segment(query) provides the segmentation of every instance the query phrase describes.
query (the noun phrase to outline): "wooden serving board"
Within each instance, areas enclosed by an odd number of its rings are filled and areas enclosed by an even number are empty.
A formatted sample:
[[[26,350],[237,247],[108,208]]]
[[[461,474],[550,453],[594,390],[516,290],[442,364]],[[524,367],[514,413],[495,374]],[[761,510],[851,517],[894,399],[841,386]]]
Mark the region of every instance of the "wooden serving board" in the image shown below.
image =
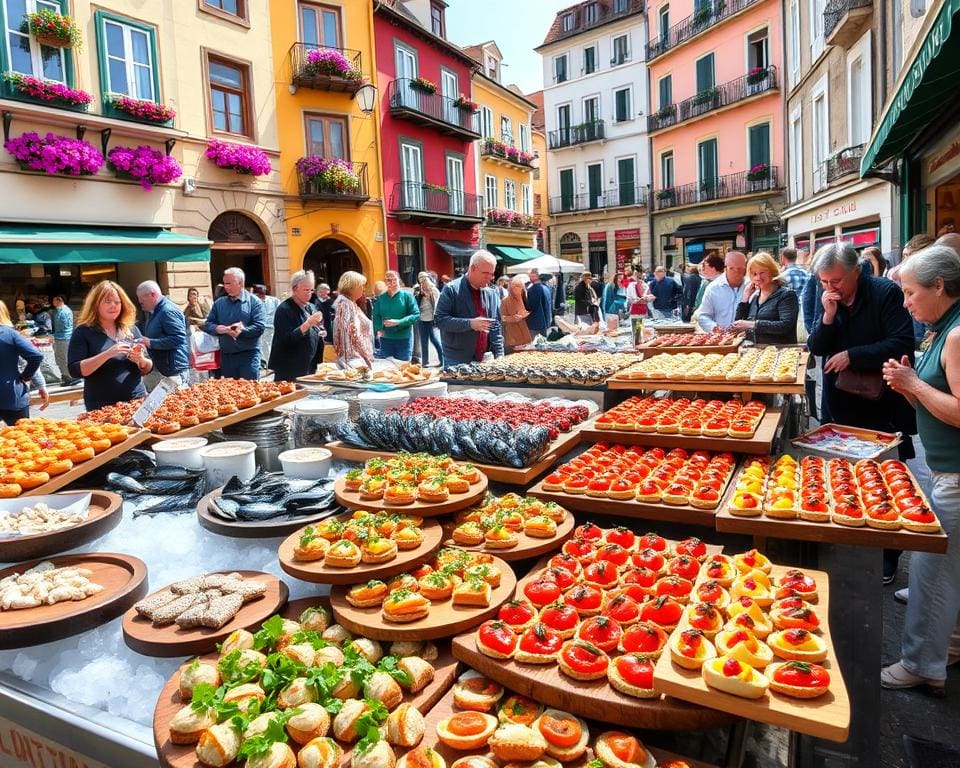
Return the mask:
[[[724,345],[698,345],[676,346],[650,346],[648,342],[636,347],[637,352],[642,353],[645,359],[660,354],[673,354],[690,353],[713,354],[725,354],[737,352],[745,338],[741,337],[730,344]]]
[[[479,749],[462,751],[451,748],[437,738],[437,724],[462,710],[454,703],[453,691],[449,690],[426,716],[425,734],[421,745],[434,749],[446,762],[449,767],[457,758],[468,755],[481,755],[496,761],[495,756],[486,746]],[[590,722],[588,726],[591,737],[591,745],[580,759],[563,763],[566,768],[585,768],[592,758],[592,746],[596,737],[609,728],[602,724]],[[705,763],[685,758],[670,752],[645,744],[661,766],[668,760],[683,760],[689,768],[716,768]],[[503,701],[511,692],[505,692]],[[497,714],[495,709],[491,714]]]
[[[4,611],[0,612],[0,649],[19,648],[46,643],[75,635],[107,623],[120,615],[147,593],[147,567],[140,559],[128,555],[107,553],[88,553],[48,558],[56,567],[77,566],[91,570],[90,580],[104,587],[101,592],[80,601],[69,601],[27,609]],[[14,572],[21,573],[43,561],[35,560],[0,570],[0,580]]]
[[[827,660],[821,664],[830,673],[831,683],[828,693],[813,699],[798,699],[770,691],[761,699],[751,700],[725,693],[709,687],[704,681],[699,670],[688,670],[677,666],[671,661],[669,652],[665,652],[657,662],[654,675],[655,684],[666,693],[688,701],[759,722],[766,723],[831,741],[844,742],[848,739],[850,718],[850,703],[845,684],[837,662],[828,624],[829,610],[829,578],[826,572],[803,568],[803,572],[816,580],[818,591],[816,610],[821,622],[821,635],[828,647]],[[790,568],[774,565],[770,574],[772,583]],[[686,612],[675,632],[681,632],[689,627]],[[701,575],[695,584],[699,585],[705,578]]]
[[[294,550],[303,532],[303,524],[280,544],[278,555],[281,568],[290,575],[303,581],[318,583],[356,585],[372,579],[383,579],[405,572],[430,559],[439,548],[444,535],[443,529],[437,521],[428,519],[422,524],[423,542],[415,550],[399,551],[396,558],[386,563],[376,564],[363,562],[352,568],[339,568],[326,565],[322,559],[317,561],[298,561],[294,555]],[[353,516],[351,512],[339,517],[345,521]]]
[[[374,379],[368,381],[350,380],[332,380],[318,374],[311,374],[297,378],[297,383],[312,385],[326,385],[332,387],[351,389],[377,391],[391,391],[399,389],[407,389],[426,385],[440,380],[439,374],[421,380],[398,383],[384,380]],[[389,385],[392,389],[372,389],[370,385]]]
[[[169,738],[169,723],[176,713],[187,703],[180,700],[179,689],[179,670],[164,685],[154,711],[153,724],[154,741],[160,764],[168,768],[204,768],[196,758],[195,745],[174,745]],[[425,716],[450,689],[456,678],[458,663],[453,657],[447,644],[440,644],[438,659],[432,662],[435,672],[433,681],[416,695],[407,694],[404,700],[410,702]],[[283,617],[296,620],[306,608],[322,605],[329,607],[321,598],[308,598],[290,602],[280,613]],[[351,745],[344,742],[338,742],[344,750],[341,768],[349,768],[351,755]],[[220,656],[215,652],[201,656],[202,661],[216,662]]]
[[[0,562],[16,562],[31,558],[42,557],[77,547],[105,534],[117,526],[122,520],[122,498],[117,494],[105,491],[92,490],[90,503],[86,520],[70,527],[44,533],[0,538]],[[25,498],[23,506],[31,506],[31,502]]]
[[[571,448],[581,441],[580,431],[582,427],[578,425],[565,433],[561,433],[548,447],[543,457],[530,467],[518,468],[480,463],[470,462],[492,481],[506,484],[526,485],[546,471]],[[350,446],[339,440],[325,444],[335,457],[345,460],[363,462],[370,458],[389,457],[396,455],[395,453],[363,449]]]
[[[82,477],[93,470],[122,455],[132,448],[140,444],[149,438],[150,432],[140,429],[131,429],[130,434],[127,439],[96,455],[91,459],[77,464],[67,472],[54,476],[46,483],[23,493],[22,497],[50,494],[61,489]]]
[[[212,513],[212,500],[222,494],[222,486],[204,496],[197,504],[197,518],[200,526],[218,535],[240,538],[249,538],[260,539],[287,535],[305,526],[322,520],[336,513],[338,508],[334,506],[322,512],[293,519],[276,521],[272,520],[260,521],[232,521],[224,520]]]
[[[59,388],[53,388],[48,390],[49,398],[49,404],[54,404],[79,401],[83,400],[84,390],[82,383],[81,385]],[[38,406],[41,404],[41,399],[37,391],[30,394],[30,406]]]
[[[494,556],[491,564],[497,566],[501,573],[501,584],[492,590],[490,603],[488,607],[470,606],[453,606],[451,600],[433,602],[428,617],[408,623],[393,623],[383,619],[380,606],[369,608],[358,608],[350,604],[345,597],[349,588],[345,586],[336,586],[331,590],[330,599],[336,620],[353,633],[379,640],[425,640],[449,637],[477,626],[495,614],[501,605],[513,596],[516,585],[516,577],[510,565]]]
[[[346,480],[344,476],[337,478],[334,487],[337,501],[346,508],[377,512],[407,513],[425,517],[431,517],[451,513],[469,507],[484,497],[488,487],[488,478],[481,472],[480,480],[476,483],[471,484],[469,492],[450,495],[447,501],[434,503],[417,500],[409,504],[396,505],[380,500],[362,500],[358,492],[347,491],[345,487]]]
[[[883,455],[902,443],[902,433],[889,433],[832,423],[826,423],[811,431],[794,438],[790,441],[800,452],[821,456],[827,458],[841,457],[846,458],[854,462],[858,460],[878,460]],[[874,443],[877,451],[868,456],[856,456],[825,448],[815,442],[811,441],[811,437],[819,433],[830,431],[848,434],[867,442]]]
[[[563,522],[557,526],[557,534],[553,537],[548,539],[532,537],[520,532],[518,546],[508,549],[491,549],[484,544],[476,545],[466,545],[455,542],[450,536],[456,526],[454,522],[444,523],[444,538],[443,547],[455,547],[473,552],[486,552],[494,554],[501,559],[510,562],[538,557],[558,549],[572,535],[576,522],[573,514],[568,511]]]
[[[263,401],[252,407],[240,409],[237,412],[198,424],[192,427],[184,428],[173,433],[164,435],[147,433],[151,442],[205,435],[228,426],[245,421],[255,416],[263,414],[285,404],[294,402],[305,397],[310,393],[305,389],[299,388],[295,391],[267,401]]]
[[[680,447],[690,450],[703,450],[766,455],[770,454],[783,413],[780,408],[767,408],[753,436],[749,438],[718,437],[652,433],[611,429],[597,429],[596,424],[596,417],[587,422],[580,431],[581,439],[585,442],[613,442],[621,444],[671,448]]]
[[[262,597],[243,604],[233,619],[219,629],[215,630],[201,627],[182,630],[176,623],[156,628],[150,620],[140,616],[132,606],[124,615],[122,625],[124,642],[133,650],[146,656],[173,657],[207,652],[212,650],[234,630],[257,626],[285,605],[288,597],[288,589],[285,583],[268,573],[243,570],[238,572],[248,580],[264,581],[267,585],[266,594]]]

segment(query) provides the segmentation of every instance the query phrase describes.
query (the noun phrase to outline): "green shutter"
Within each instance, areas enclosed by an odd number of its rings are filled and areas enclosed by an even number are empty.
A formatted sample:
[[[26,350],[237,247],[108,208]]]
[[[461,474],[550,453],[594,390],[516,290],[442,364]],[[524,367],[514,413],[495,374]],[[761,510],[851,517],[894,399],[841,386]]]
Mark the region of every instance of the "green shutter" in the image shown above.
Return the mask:
[[[574,184],[573,169],[560,170],[561,206],[563,210],[570,210],[573,206]]]
[[[714,54],[711,53],[697,60],[696,65],[696,72],[697,92],[700,92],[715,85],[714,70]]]
[[[626,88],[615,92],[615,118],[617,122],[625,121],[629,118],[628,111],[629,113],[628,100],[629,92]]]
[[[603,190],[602,175],[602,166],[599,164],[588,165],[587,171],[588,175],[588,184],[589,208],[595,208],[598,204],[598,199],[602,194]]]
[[[764,164],[769,166],[770,162],[770,127],[769,123],[763,123],[765,124],[749,127],[749,142],[750,164],[751,168],[757,165]]]
[[[635,170],[633,158],[627,158],[618,160],[619,202],[620,205],[633,205],[636,201]]]
[[[717,179],[717,141],[715,138],[699,143],[698,148],[700,168],[700,176],[701,184],[707,183],[711,184]]]
[[[667,75],[659,80],[659,107],[661,109],[673,103],[672,96],[672,75]]]

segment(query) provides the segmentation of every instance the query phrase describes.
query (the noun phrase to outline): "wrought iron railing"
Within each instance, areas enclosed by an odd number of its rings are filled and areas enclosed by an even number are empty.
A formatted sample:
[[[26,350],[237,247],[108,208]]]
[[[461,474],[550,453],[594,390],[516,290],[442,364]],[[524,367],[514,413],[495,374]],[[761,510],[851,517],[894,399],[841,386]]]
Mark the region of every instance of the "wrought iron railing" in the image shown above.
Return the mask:
[[[573,195],[563,195],[551,198],[549,202],[549,212],[552,214],[571,213],[580,211],[628,206],[645,206],[647,202],[647,190],[645,186],[638,186],[624,185],[616,189],[596,194],[584,193]]]
[[[504,142],[493,139],[486,139],[480,146],[480,150],[481,156],[489,156],[512,163],[523,168],[533,168],[534,153],[529,152],[524,152],[511,143]]]
[[[664,33],[646,45],[647,60],[649,61],[680,45],[710,27],[737,13],[760,0],[709,0],[698,7],[694,13],[671,27]]]
[[[851,9],[858,8],[868,7],[872,5],[872,0],[829,0],[826,6],[823,14],[824,18],[824,38],[829,37],[841,20]]]
[[[305,43],[297,42],[290,49],[290,55],[293,85],[330,90],[355,91],[363,84],[361,55],[360,51],[349,49],[341,49]]]
[[[776,67],[772,65],[765,68],[759,68],[735,80],[703,90],[692,96],[678,103],[663,106],[659,111],[649,116],[646,129],[650,132],[675,125],[703,114],[778,88]]]
[[[391,82],[389,88],[389,103],[392,111],[408,110],[425,116],[472,134],[480,135],[479,114],[471,109],[459,107],[456,99],[424,89],[417,79],[401,78]]]
[[[848,147],[826,160],[826,182],[828,184],[841,177],[854,172],[859,173],[862,154],[864,144]]]
[[[576,35],[630,14],[642,12],[644,8],[644,0],[624,0],[620,3],[614,2],[604,4],[596,3],[592,12],[584,6],[580,6],[577,10],[571,12],[574,16],[572,24],[567,30],[562,29],[552,37],[551,42],[567,38]]]
[[[355,201],[361,201],[369,199],[367,163],[352,163],[352,171],[356,178],[356,182],[342,175],[335,175],[331,174],[330,178],[325,178],[321,175],[307,176],[299,167],[297,171],[299,195],[303,198],[312,198],[330,200],[339,199]]]
[[[656,209],[661,210],[681,206],[739,197],[747,195],[777,190],[780,186],[777,166],[772,166],[763,171],[746,171],[720,176],[710,179],[657,190],[654,195]]]
[[[486,211],[486,222],[488,226],[495,227],[525,230],[538,230],[541,224],[540,219],[531,215],[518,213],[514,211],[501,209],[492,209]]]
[[[390,210],[434,214],[441,217],[451,216],[483,219],[483,202],[480,196],[438,185],[416,182],[397,182],[390,200]]]
[[[605,124],[603,120],[595,120],[559,129],[549,132],[549,149],[555,149],[603,139],[605,138]]]

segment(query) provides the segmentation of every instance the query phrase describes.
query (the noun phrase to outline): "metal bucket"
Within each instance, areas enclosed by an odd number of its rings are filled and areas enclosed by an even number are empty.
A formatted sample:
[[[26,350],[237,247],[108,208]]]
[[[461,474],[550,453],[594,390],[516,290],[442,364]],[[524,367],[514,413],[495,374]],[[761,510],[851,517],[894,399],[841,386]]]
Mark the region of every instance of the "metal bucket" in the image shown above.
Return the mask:
[[[229,440],[245,440],[255,443],[257,447],[255,453],[257,465],[269,471],[282,471],[282,465],[278,456],[291,447],[291,437],[289,421],[284,414],[271,411],[266,413],[223,428],[224,437]]]

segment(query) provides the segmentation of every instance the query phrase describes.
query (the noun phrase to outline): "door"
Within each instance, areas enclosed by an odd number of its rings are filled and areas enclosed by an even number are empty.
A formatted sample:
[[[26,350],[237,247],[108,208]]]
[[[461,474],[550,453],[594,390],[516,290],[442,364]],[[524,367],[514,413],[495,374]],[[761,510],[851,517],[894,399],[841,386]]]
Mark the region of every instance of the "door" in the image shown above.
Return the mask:
[[[560,170],[561,211],[568,211],[573,210],[574,204],[574,174],[573,169]]]
[[[456,215],[465,215],[464,204],[464,168],[462,158],[448,156],[446,163],[446,185],[448,189],[449,209],[450,213]]]
[[[417,145],[409,144],[402,144],[401,149],[403,204],[404,208],[419,210],[423,210],[424,206],[423,173],[421,148]]]
[[[603,192],[602,163],[587,165],[589,207],[594,208],[603,207],[603,199],[602,201]]]
[[[700,184],[700,200],[706,200],[714,199],[718,193],[717,139],[711,139],[698,144],[698,165]]]
[[[559,146],[566,146],[570,144],[570,105],[558,106],[558,112]]]
[[[617,161],[618,173],[619,197],[618,204],[622,206],[627,205],[635,205],[636,199],[635,163],[633,158],[624,158]]]
[[[748,185],[751,189],[768,189],[771,174],[770,165],[770,126],[768,122],[760,125],[752,126],[748,129],[749,154]]]
[[[456,125],[460,125],[463,119],[461,116],[465,116],[470,113],[462,111],[455,106],[455,102],[459,95],[458,80],[456,74],[445,70],[441,70],[441,91],[443,98],[443,119],[447,122]]]
[[[396,67],[398,87],[396,91],[399,106],[409,107],[415,109],[419,109],[419,92],[412,88],[410,82],[418,76],[417,58],[411,50],[397,46],[396,51]]]
[[[339,13],[336,8],[322,6],[304,2],[299,5],[302,40],[309,48],[321,47],[342,48],[340,34],[340,24]]]

